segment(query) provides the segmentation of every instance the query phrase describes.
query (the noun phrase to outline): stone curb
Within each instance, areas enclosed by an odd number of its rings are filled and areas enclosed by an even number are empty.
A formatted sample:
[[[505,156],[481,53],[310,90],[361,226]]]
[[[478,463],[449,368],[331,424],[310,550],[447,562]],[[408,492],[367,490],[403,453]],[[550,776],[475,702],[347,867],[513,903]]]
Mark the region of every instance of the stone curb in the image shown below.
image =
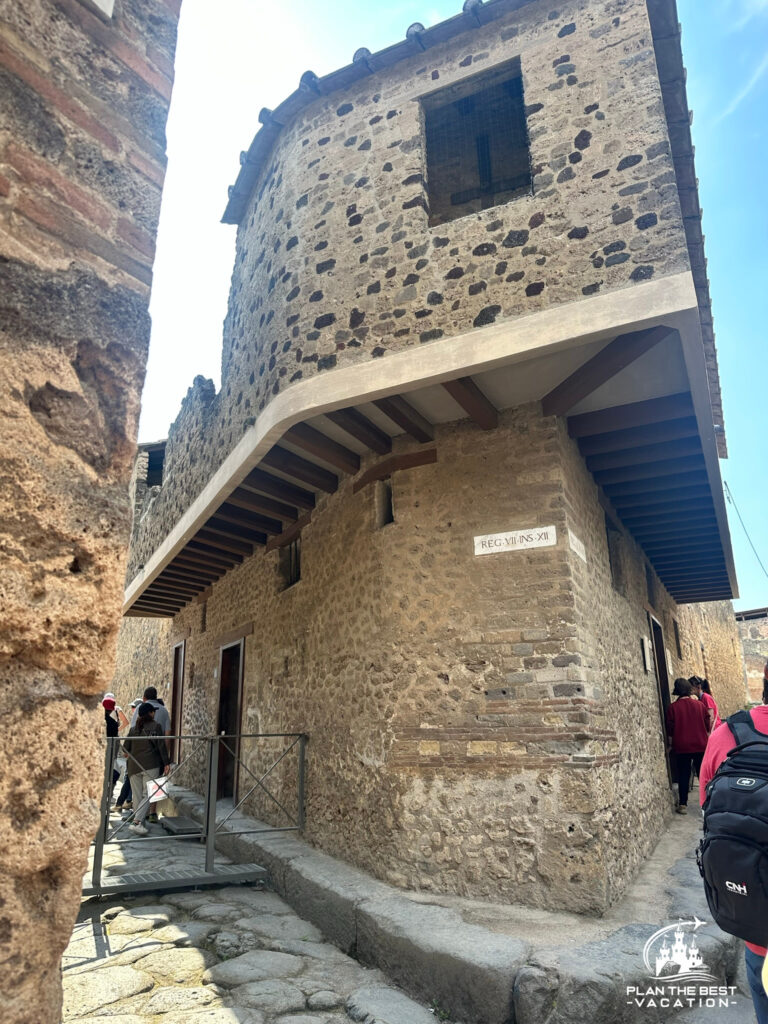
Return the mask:
[[[530,943],[465,922],[456,910],[414,901],[398,890],[341,861],[310,847],[306,842],[282,834],[240,836],[223,834],[216,847],[236,861],[256,861],[268,870],[272,886],[299,915],[317,926],[332,943],[364,964],[377,967],[412,996],[468,1024],[578,1024],[588,1019],[596,1024],[642,1024],[678,1019],[675,1012],[661,1017],[647,1008],[635,1010],[626,999],[626,985],[648,986],[640,954],[651,929],[648,925],[628,924],[604,940],[577,947],[557,948],[556,939],[546,948],[533,949]],[[667,890],[672,898],[671,915],[709,917],[701,886],[687,857],[677,862],[668,876]],[[741,943],[720,932],[701,938],[700,947],[714,973],[723,980],[735,977]],[[175,787],[174,800],[180,811],[202,821],[204,801],[194,793]],[[262,825],[236,812],[223,828],[229,831]]]

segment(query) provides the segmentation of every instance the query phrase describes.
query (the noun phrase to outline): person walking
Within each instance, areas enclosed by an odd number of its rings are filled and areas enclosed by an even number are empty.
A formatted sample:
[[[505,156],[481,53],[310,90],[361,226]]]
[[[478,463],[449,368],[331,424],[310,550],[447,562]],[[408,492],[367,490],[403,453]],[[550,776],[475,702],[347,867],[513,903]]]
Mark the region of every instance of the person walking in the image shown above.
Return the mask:
[[[693,694],[700,702],[704,704],[707,714],[707,728],[710,735],[721,723],[718,707],[711,693],[710,685],[707,679],[697,676],[693,676],[688,680],[691,685]]]
[[[133,806],[132,801],[130,777],[128,773],[126,764],[123,782],[116,802],[113,808],[114,811],[118,813],[131,810]],[[135,698],[130,705],[130,710],[132,717],[137,708],[143,703],[142,698]],[[130,724],[126,718],[126,726]]]
[[[686,815],[692,765],[699,775],[702,761],[708,738],[705,709],[703,704],[692,696],[692,686],[687,679],[679,678],[674,682],[673,693],[678,698],[667,707],[666,719],[669,747],[674,757],[678,789],[678,800],[677,813]]]
[[[136,724],[132,726],[123,744],[124,750],[127,757],[127,772],[131,781],[133,809],[133,821],[128,828],[137,835],[148,835],[148,830],[144,823],[150,807],[147,791],[147,782],[169,772],[170,760],[163,730],[155,720],[156,708],[148,702],[143,702],[137,709]]]
[[[162,730],[162,735],[166,736],[170,734],[171,730],[171,722],[170,715],[162,700],[158,699],[157,694],[157,690],[153,685],[144,689],[143,698],[144,702],[151,704],[155,710],[155,720]],[[135,725],[138,717],[138,707],[131,718],[131,726]]]
[[[715,729],[709,739],[700,772],[700,802],[703,807],[707,797],[707,787],[722,763],[737,743],[727,721]],[[768,948],[751,943],[745,942],[745,958],[748,980],[758,1024],[768,1024],[768,997],[760,976],[766,969],[766,960]],[[763,703],[748,711],[755,729],[760,734],[768,735],[768,673],[764,679],[762,699]]]

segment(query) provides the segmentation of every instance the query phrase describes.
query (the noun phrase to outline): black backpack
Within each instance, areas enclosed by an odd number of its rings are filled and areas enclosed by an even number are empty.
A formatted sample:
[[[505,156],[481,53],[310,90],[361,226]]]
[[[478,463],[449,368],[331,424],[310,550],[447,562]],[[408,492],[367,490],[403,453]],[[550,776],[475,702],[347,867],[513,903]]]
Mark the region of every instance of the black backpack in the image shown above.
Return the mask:
[[[697,852],[697,862],[703,879],[708,904],[714,920],[722,930],[757,945],[768,946],[768,735],[756,730],[749,712],[741,711],[726,720],[738,744],[729,753],[708,785],[704,806],[704,835]]]

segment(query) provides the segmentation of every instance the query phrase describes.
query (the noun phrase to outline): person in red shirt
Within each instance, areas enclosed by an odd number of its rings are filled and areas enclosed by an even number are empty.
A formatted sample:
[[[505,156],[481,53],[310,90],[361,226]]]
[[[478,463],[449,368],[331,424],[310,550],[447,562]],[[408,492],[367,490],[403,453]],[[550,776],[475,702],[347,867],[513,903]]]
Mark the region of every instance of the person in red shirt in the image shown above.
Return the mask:
[[[709,739],[700,772],[700,804],[705,804],[707,786],[728,754],[737,744],[727,722],[724,722],[714,730]],[[746,942],[745,954],[747,974],[758,1024],[768,1024],[768,996],[762,984],[761,975],[768,952],[767,948]],[[763,704],[752,709],[750,713],[754,727],[759,732],[768,736],[768,674],[765,675],[763,691]]]
[[[690,780],[691,766],[699,774],[708,736],[706,721],[706,712],[703,704],[692,696],[692,689],[688,679],[679,678],[674,682],[673,693],[678,699],[667,707],[666,722],[669,745],[674,757],[678,787],[678,813],[686,815]]]
[[[717,704],[712,696],[709,682],[704,678],[693,676],[689,679],[692,689],[693,695],[703,703],[707,712],[707,727],[709,734],[721,724]]]

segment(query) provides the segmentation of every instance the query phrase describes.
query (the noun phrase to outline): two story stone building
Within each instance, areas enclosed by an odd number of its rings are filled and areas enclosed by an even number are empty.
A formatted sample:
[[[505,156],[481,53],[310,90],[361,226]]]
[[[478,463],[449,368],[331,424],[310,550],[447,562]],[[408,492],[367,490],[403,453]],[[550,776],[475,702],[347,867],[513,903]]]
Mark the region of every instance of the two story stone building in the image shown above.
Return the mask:
[[[619,896],[658,837],[672,805],[662,720],[674,676],[707,670],[725,712],[744,703],[740,653],[730,601],[736,586],[718,464],[726,448],[675,0],[467,0],[460,14],[429,29],[412,24],[402,42],[376,53],[358,49],[350,65],[323,78],[305,72],[296,91],[261,121],[230,194],[224,220],[238,225],[237,250],[223,344],[221,391],[197,378],[165,443],[148,446],[137,466],[137,500],[117,685],[129,696],[149,682],[173,691],[175,722],[188,731],[305,732],[310,736],[306,834],[312,842],[398,885],[600,912]]]

